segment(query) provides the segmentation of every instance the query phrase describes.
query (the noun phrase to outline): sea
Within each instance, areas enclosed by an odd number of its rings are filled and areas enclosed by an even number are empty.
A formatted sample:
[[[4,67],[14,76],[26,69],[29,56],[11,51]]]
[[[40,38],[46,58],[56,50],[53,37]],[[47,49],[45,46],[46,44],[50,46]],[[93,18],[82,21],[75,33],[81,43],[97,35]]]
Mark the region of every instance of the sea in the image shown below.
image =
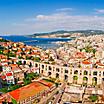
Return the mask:
[[[36,46],[44,49],[51,48],[55,48],[60,47],[60,45],[55,43],[58,42],[67,42],[71,40],[71,38],[35,38],[28,36],[20,36],[14,35],[16,36],[0,36],[1,37],[4,39],[5,39],[15,42],[22,42],[26,44],[27,45]]]

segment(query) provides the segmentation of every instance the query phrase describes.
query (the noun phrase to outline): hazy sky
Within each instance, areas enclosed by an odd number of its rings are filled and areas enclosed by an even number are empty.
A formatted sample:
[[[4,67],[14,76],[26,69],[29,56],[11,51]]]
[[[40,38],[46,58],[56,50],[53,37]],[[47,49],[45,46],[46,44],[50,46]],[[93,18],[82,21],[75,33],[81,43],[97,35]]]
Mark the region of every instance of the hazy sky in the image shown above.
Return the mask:
[[[99,29],[104,30],[104,0],[0,0],[0,33],[1,35],[6,34],[29,34],[37,32],[45,32],[57,30],[70,30],[89,29]]]

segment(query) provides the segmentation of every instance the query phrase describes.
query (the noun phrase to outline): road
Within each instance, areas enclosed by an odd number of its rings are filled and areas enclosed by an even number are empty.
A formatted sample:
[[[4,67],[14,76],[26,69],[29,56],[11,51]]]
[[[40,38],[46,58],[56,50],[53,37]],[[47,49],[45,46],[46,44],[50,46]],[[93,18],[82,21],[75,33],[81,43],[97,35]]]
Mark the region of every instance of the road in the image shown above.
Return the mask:
[[[60,87],[58,87],[54,90],[47,96],[41,99],[41,101],[37,104],[47,104],[47,101],[51,99],[56,93],[56,92],[64,89],[65,88],[65,84],[61,85]],[[57,96],[58,99],[55,98],[55,102],[58,102],[57,101],[60,97],[60,95]],[[55,103],[55,104],[56,104],[57,103]]]
[[[60,87],[60,91],[59,94],[58,94],[53,102],[53,104],[57,104],[62,96],[63,94],[63,92],[65,88],[66,84],[65,83]]]
[[[53,91],[47,96],[41,99],[41,101],[37,104],[46,104],[49,99],[55,95],[58,90],[59,92],[59,88],[57,88]]]

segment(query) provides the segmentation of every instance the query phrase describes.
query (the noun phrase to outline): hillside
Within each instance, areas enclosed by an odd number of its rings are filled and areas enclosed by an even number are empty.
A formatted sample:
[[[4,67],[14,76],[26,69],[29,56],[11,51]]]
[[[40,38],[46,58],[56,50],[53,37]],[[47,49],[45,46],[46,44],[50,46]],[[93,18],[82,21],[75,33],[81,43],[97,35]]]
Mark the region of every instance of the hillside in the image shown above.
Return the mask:
[[[87,35],[85,36],[92,35],[97,35],[104,34],[104,31],[100,30],[81,30],[71,31],[59,30],[60,31],[56,31],[45,33],[36,33],[29,36],[35,37],[39,36],[43,36],[56,35],[56,37],[61,36],[63,35],[61,34],[69,33],[71,35],[75,33],[81,33],[81,35]],[[64,36],[65,36],[65,35],[64,34]]]

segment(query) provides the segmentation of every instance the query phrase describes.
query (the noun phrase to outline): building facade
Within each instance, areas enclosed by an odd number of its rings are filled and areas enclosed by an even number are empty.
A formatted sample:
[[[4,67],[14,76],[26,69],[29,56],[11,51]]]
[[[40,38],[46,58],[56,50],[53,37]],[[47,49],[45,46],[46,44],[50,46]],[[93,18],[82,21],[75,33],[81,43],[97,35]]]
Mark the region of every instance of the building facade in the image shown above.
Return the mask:
[[[45,76],[49,76],[53,78],[57,78],[62,81],[66,81],[70,83],[74,83],[79,84],[87,83],[89,85],[97,84],[98,85],[102,84],[102,82],[104,79],[104,69],[102,68],[87,68],[89,69],[85,68],[80,68],[66,67],[55,65],[46,64],[42,63],[34,62],[34,66],[39,69],[39,73]]]

